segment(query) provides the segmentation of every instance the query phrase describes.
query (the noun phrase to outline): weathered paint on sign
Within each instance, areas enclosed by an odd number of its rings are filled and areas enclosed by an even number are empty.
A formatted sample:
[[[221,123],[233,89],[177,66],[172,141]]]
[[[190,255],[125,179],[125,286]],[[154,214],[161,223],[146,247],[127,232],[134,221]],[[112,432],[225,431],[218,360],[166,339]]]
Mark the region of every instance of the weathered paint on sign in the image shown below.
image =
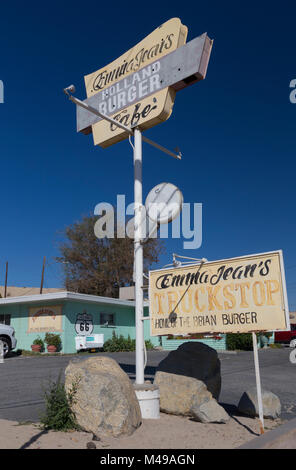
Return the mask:
[[[278,251],[269,253],[209,262],[201,265],[193,265],[184,267],[150,271],[149,295],[152,336],[173,334],[206,333],[249,332],[273,330],[284,330],[290,328],[282,252]]]
[[[33,307],[29,308],[28,325],[28,329],[27,333],[40,332],[62,332],[62,306],[54,306],[42,307]]]
[[[131,106],[163,89],[170,87],[177,91],[205,78],[212,45],[212,41],[208,37],[206,33],[190,41],[186,44],[167,54],[158,60],[144,67],[139,71],[134,73],[88,98],[83,102],[102,113],[125,122],[125,116],[118,112],[124,110],[127,106]],[[92,125],[103,119],[95,115],[84,108],[77,105],[76,109],[77,113],[77,131],[86,134],[92,132]]]
[[[128,108],[124,109],[112,117],[118,119],[124,124],[129,127],[140,126],[141,130],[147,129],[168,119],[171,114],[176,93],[172,88],[167,88],[143,100]],[[104,120],[103,120],[93,126],[93,139],[95,145],[99,145],[104,148],[123,140],[128,137],[128,133],[116,126]],[[100,129],[95,127],[100,125]]]
[[[117,59],[105,67],[91,74],[85,76],[85,81],[87,96],[89,97],[115,84],[123,78],[127,78],[131,73],[138,72],[148,65],[185,44],[188,30],[181,22],[179,18],[172,18],[154,31],[139,43]],[[163,89],[154,95],[157,101],[157,105],[153,114],[140,112],[137,124],[142,129],[150,127],[165,120],[170,116],[174,102],[174,94],[168,93],[168,89]],[[94,144],[106,147],[125,138],[127,134],[122,129],[116,132],[116,137],[112,130],[110,130],[110,125],[106,127],[105,122],[101,121],[93,125],[92,129]],[[134,107],[138,104],[142,109],[145,99],[133,105],[127,107],[122,111],[131,117],[139,111]]]
[[[179,18],[172,18],[163,24],[151,33],[139,43],[111,63],[97,71],[85,76],[85,80],[86,92],[88,97],[104,89],[135,72],[155,61],[184,44],[185,44],[188,30],[186,26],[182,25]]]

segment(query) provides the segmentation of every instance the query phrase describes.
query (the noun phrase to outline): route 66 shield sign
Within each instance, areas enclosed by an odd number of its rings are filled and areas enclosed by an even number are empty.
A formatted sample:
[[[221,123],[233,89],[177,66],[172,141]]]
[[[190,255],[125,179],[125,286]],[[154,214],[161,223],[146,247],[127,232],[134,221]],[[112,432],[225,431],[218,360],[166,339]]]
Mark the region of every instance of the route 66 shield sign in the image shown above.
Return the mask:
[[[92,333],[93,329],[93,318],[91,314],[83,313],[77,315],[75,325],[75,329],[76,333],[80,336],[84,336],[89,335]]]

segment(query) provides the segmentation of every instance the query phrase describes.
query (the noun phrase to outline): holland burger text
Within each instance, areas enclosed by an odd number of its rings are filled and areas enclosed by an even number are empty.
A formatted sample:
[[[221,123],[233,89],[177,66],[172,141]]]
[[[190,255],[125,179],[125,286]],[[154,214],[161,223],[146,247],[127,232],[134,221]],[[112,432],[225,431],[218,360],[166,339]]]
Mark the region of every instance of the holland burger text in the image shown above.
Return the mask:
[[[100,112],[107,114],[112,114],[154,93],[161,89],[160,77],[159,73],[161,66],[160,62],[156,61],[130,76],[125,78],[119,82],[102,91],[100,95],[100,102],[98,106]],[[115,120],[118,116],[114,116]]]

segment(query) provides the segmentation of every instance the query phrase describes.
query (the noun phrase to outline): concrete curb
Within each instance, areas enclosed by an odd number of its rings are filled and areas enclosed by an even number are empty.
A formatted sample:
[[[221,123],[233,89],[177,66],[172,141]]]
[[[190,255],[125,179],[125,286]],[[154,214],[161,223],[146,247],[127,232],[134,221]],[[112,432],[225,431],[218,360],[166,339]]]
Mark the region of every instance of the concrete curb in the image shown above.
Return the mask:
[[[238,354],[238,351],[234,350],[217,350],[218,355],[221,354]]]
[[[296,449],[296,418],[295,418],[273,430],[269,431],[265,434],[254,439],[239,447],[238,449]]]

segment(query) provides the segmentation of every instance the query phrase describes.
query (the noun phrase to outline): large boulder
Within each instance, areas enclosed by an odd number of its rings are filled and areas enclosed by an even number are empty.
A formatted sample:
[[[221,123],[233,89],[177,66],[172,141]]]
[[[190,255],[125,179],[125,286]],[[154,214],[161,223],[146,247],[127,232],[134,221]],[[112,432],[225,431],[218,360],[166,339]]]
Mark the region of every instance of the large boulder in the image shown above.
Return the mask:
[[[259,415],[259,410],[257,396],[257,391],[255,386],[253,388],[243,393],[238,405],[238,410],[242,413],[254,417]],[[263,414],[264,417],[267,418],[275,419],[279,417],[281,413],[281,404],[279,399],[276,395],[269,391],[263,390],[261,392],[262,396]]]
[[[141,425],[141,411],[132,385],[128,376],[113,359],[106,357],[93,357],[84,361],[72,362],[67,366],[65,373],[65,388],[68,393],[75,386],[76,390],[72,407],[78,423],[83,430],[90,432],[99,437],[110,436],[130,435]]]
[[[229,416],[213,397],[203,382],[195,378],[179,375],[158,371],[155,376],[154,383],[159,387],[160,399],[160,410],[166,413],[193,417],[199,421],[205,423],[211,422],[224,423],[229,420]]]
[[[177,350],[170,352],[166,358],[161,361],[157,369],[159,371],[185,376],[197,379],[203,382],[216,400],[218,400],[221,389],[221,372],[220,361],[216,350],[200,342],[186,342],[179,346]]]

